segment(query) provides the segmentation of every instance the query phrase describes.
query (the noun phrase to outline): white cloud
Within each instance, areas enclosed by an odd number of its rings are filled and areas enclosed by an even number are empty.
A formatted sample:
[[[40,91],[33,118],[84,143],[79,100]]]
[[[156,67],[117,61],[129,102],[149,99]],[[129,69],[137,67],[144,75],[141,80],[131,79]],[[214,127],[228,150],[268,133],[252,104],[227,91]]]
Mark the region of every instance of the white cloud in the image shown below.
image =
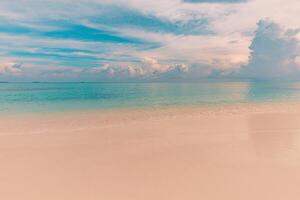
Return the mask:
[[[249,63],[245,66],[243,68],[241,72],[242,76],[254,78],[273,78],[299,75],[298,71],[299,67],[299,57],[300,51],[299,40],[295,37],[298,31],[289,29],[289,30],[283,29],[280,25],[269,20],[260,20],[257,25],[258,27],[254,37],[250,46],[251,53],[249,59]]]
[[[0,75],[17,75],[21,73],[22,71],[22,64],[11,61],[4,61],[0,62]]]
[[[89,72],[93,73],[106,74],[110,76],[112,78],[144,78],[158,78],[162,76],[165,76],[172,73],[173,74],[178,73],[178,75],[181,74],[187,73],[189,70],[189,66],[185,64],[165,64],[159,63],[159,61],[154,58],[146,57],[139,63],[134,65],[132,64],[126,64],[122,63],[116,64],[106,64],[102,66],[94,68],[92,68]]]
[[[129,65],[122,65],[124,64],[117,65],[105,64],[104,66],[93,68],[92,67],[91,72],[94,72],[104,74],[102,73],[109,75],[109,77],[114,78],[114,77],[121,78],[135,77],[142,76],[146,73],[144,69],[142,67]]]

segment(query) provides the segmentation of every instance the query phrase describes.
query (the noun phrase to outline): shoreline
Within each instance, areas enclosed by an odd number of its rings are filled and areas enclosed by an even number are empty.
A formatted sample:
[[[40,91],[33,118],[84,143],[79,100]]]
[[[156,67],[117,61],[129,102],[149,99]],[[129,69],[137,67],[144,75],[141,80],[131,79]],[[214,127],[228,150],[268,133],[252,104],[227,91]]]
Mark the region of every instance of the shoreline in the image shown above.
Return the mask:
[[[120,111],[125,112],[138,111],[143,110],[147,111],[156,110],[174,110],[178,109],[183,110],[192,110],[194,109],[199,110],[212,109],[212,110],[225,108],[244,107],[258,106],[259,107],[273,105],[282,107],[283,106],[291,107],[299,104],[300,106],[300,101],[297,99],[284,99],[278,100],[271,101],[259,100],[254,101],[228,102],[209,103],[189,104],[183,104],[161,105],[144,105],[130,106],[124,107],[126,106],[114,107],[85,107],[85,108],[78,106],[78,108],[73,108],[63,109],[59,110],[59,108],[54,106],[50,109],[49,105],[40,106],[39,108],[35,107],[29,108],[29,107],[24,110],[20,107],[20,110],[16,111],[17,110],[0,110],[0,118],[4,116],[11,116],[30,115],[47,114],[51,114],[56,115],[54,114],[83,113],[91,113],[98,112],[111,113]]]
[[[48,112],[16,113],[9,115],[0,114],[0,135],[6,135],[27,132],[39,132],[38,130],[42,128],[50,130],[44,132],[63,132],[63,130],[70,132],[74,129],[81,129],[93,127],[97,129],[106,126],[113,126],[120,123],[130,123],[150,121],[165,120],[176,118],[196,118],[233,117],[241,117],[246,118],[253,115],[280,115],[284,114],[293,115],[300,115],[300,102],[290,103],[277,103],[253,103],[203,106],[160,107],[150,108],[133,108],[102,110],[94,110],[76,111]]]
[[[197,105],[171,106],[142,107],[117,108],[109,109],[86,109],[58,111],[51,111],[17,112],[13,112],[5,113],[7,112],[0,113],[0,120],[29,118],[38,118],[43,117],[47,119],[51,118],[82,116],[101,117],[99,118],[103,119],[107,116],[111,117],[113,116],[122,119],[123,115],[126,119],[126,117],[134,116],[143,118],[149,116],[149,117],[153,116],[158,117],[179,115],[216,115],[220,114],[239,115],[244,115],[264,113],[300,113],[300,101],[296,101],[292,102],[266,102],[244,103],[226,104]]]

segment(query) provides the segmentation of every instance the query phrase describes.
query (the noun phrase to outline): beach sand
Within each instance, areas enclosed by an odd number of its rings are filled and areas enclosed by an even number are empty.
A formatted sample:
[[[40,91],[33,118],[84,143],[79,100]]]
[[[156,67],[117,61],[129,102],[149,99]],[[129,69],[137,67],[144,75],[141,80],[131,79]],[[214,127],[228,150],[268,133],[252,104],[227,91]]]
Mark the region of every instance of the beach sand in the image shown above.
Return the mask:
[[[0,116],[0,199],[7,200],[169,200],[218,200],[222,199],[235,200],[251,200],[256,199],[269,200],[291,200],[300,198],[300,104],[269,103],[228,106],[216,106],[197,108],[162,108],[108,111],[22,114]]]

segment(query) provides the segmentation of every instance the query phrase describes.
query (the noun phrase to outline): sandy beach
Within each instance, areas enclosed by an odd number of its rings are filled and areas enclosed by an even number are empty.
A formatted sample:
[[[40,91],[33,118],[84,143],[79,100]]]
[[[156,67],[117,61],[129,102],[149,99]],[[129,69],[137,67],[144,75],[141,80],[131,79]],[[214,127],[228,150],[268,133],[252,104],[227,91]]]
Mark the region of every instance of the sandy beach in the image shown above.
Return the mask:
[[[0,116],[0,199],[7,200],[160,200],[200,200],[218,200],[222,199],[235,200],[271,199],[276,200],[299,199],[300,169],[300,104],[269,104],[259,104],[194,108],[162,108],[110,111],[47,113],[25,114]]]

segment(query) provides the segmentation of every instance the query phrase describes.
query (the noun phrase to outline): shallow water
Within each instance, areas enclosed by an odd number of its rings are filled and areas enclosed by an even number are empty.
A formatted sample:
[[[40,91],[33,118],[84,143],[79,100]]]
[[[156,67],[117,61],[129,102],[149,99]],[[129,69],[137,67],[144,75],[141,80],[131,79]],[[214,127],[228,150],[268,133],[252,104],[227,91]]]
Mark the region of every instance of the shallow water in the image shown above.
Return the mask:
[[[184,83],[0,83],[0,112],[29,112],[52,111],[81,110],[129,108],[146,107],[175,106],[187,106],[212,105],[242,103],[257,102],[300,100],[300,82],[259,81],[253,82],[244,81],[234,82],[208,81],[210,82]]]

